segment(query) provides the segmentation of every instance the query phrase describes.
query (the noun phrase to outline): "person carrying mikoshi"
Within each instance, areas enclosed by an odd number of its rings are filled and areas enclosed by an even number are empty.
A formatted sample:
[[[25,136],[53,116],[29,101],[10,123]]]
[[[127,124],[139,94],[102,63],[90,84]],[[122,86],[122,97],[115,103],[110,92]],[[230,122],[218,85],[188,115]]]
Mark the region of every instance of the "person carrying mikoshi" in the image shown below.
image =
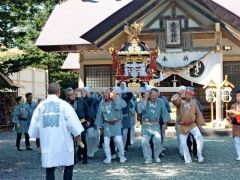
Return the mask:
[[[79,93],[80,97],[84,100],[85,100],[88,105],[89,109],[89,115],[91,119],[90,124],[86,130],[86,137],[87,151],[87,155],[89,158],[93,158],[95,154],[98,150],[99,138],[99,131],[96,126],[95,123],[96,116],[99,103],[100,103],[98,99],[95,97],[91,96],[90,92],[91,93],[93,93],[92,89],[89,87],[86,87],[82,88],[78,88],[74,91],[78,93]],[[88,114],[87,112],[86,115]]]
[[[202,136],[200,131],[203,131],[202,125],[206,122],[205,121],[201,113],[195,100],[191,99],[194,95],[194,93],[192,89],[187,89],[184,91],[182,91],[173,95],[171,99],[172,103],[176,106],[177,110],[178,118],[179,119],[178,124],[179,135],[180,141],[180,145],[183,152],[185,163],[191,163],[192,161],[188,148],[187,143],[187,138],[189,133],[191,133],[194,137],[196,141],[197,145],[197,150],[198,162],[201,163],[205,160],[204,159],[202,155],[203,143],[203,136]]]
[[[142,131],[141,129],[142,137],[142,147],[143,153],[145,160],[144,164],[147,164],[152,163],[152,159],[153,157],[158,164],[161,161],[159,157],[159,156],[161,152],[161,136],[159,120],[161,116],[162,121],[169,121],[170,117],[165,105],[162,99],[158,98],[159,94],[159,90],[155,88],[151,88],[150,92],[146,91],[143,98],[138,104],[138,112],[142,114]],[[152,156],[152,151],[150,147],[150,143],[149,142],[152,137],[153,139],[153,154]]]
[[[86,139],[87,130],[89,127],[93,118],[92,117],[90,109],[86,101],[81,97],[77,97],[76,95],[76,91],[75,91],[70,87],[65,90],[67,101],[74,109],[80,121],[84,128],[84,130],[81,134],[81,138],[84,145],[82,148],[80,145],[77,151],[77,157],[79,161],[83,160],[82,161],[83,164],[87,164],[88,160],[87,151],[88,153],[88,148],[87,144]]]
[[[121,98],[115,89],[113,89],[107,88],[103,90],[103,98],[99,105],[98,110],[98,111],[95,123],[99,129],[103,128],[104,134],[104,145],[103,147],[105,152],[106,158],[103,162],[103,163],[107,164],[111,163],[110,137],[111,138],[112,136],[119,152],[118,154],[120,159],[120,163],[125,163],[126,159],[127,160],[124,156],[124,149],[121,129],[122,131],[122,109],[127,106],[126,102]]]
[[[228,115],[229,115],[229,119],[230,119],[233,125],[232,127],[232,131],[234,140],[235,148],[236,148],[237,156],[236,161],[240,161],[240,91],[239,89],[236,93],[236,100],[237,102],[232,105],[230,110],[227,111]]]

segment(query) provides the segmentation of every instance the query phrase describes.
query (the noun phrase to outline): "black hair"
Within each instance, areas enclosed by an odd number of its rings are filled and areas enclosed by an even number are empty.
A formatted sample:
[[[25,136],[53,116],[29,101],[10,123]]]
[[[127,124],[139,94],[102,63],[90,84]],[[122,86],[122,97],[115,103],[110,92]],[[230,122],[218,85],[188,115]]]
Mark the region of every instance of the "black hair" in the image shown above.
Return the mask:
[[[65,89],[65,93],[67,93],[73,91],[74,91],[72,87],[69,87]]]
[[[240,93],[240,90],[238,90],[234,92],[237,94]]]
[[[150,91],[152,92],[153,91],[158,93],[160,91],[156,88],[152,88]]]
[[[29,92],[25,94],[26,99],[27,98],[33,94],[30,92]]]
[[[15,100],[18,104],[21,100],[22,98],[22,96],[18,96],[20,97],[15,98]]]

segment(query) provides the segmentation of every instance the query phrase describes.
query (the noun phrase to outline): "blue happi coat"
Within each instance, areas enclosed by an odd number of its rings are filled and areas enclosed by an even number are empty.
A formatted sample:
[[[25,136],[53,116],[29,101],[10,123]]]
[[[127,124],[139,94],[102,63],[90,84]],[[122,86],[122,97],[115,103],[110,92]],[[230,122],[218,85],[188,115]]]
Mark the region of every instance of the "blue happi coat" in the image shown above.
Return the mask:
[[[151,130],[160,132],[159,118],[162,118],[164,122],[165,121],[169,121],[170,117],[165,105],[162,99],[158,98],[156,102],[152,102],[149,100],[148,100],[146,105],[144,104],[144,100],[140,101],[138,104],[138,112],[142,114],[142,135],[148,135],[148,131],[149,129]],[[151,121],[148,124],[147,120]]]
[[[37,103],[33,101],[32,101],[30,105],[28,102],[25,102],[26,108],[27,106],[28,114],[27,120],[30,125],[30,122],[34,111],[37,106]]]
[[[122,109],[127,106],[126,102],[121,98],[119,96],[115,99],[117,100],[111,100],[107,102],[104,100],[101,101],[98,108],[98,111],[95,124],[100,128],[102,128],[103,126],[104,131],[104,135],[105,137],[120,136],[122,135],[121,131],[122,125]],[[108,121],[112,121],[114,120],[120,120],[116,123],[114,124],[110,124],[106,122]]]
[[[26,105],[27,104],[20,104],[16,106],[13,114],[13,118],[12,122],[15,123],[15,127],[15,131],[18,133],[27,133],[29,128],[28,115],[28,109]],[[18,123],[19,125],[19,127],[16,126]]]

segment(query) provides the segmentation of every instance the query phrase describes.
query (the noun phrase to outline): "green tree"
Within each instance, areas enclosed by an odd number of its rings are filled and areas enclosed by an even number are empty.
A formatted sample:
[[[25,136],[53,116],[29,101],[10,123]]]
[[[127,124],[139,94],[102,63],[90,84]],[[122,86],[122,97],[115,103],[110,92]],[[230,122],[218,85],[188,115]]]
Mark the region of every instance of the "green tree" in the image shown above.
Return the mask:
[[[16,47],[23,51],[23,53],[19,55],[15,56],[7,56],[0,58],[0,73],[6,74],[17,72],[29,66],[46,69],[49,71],[49,81],[57,81],[64,87],[71,85],[72,87],[77,85],[77,73],[67,72],[61,71],[60,67],[62,65],[66,55],[61,53],[52,53],[44,52],[35,46],[34,44],[50,14],[58,1],[50,0],[2,0],[0,3],[0,47],[0,51],[5,51],[11,48]],[[69,82],[73,82],[70,85]]]

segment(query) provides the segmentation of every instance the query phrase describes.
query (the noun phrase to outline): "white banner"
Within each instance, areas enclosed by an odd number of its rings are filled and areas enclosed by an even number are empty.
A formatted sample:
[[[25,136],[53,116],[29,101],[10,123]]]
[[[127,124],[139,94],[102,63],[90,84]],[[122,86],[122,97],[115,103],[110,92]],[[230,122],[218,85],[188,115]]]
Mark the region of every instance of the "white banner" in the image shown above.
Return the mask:
[[[164,66],[162,65],[164,54],[161,55],[163,56],[158,57],[158,69],[160,72],[160,76],[158,79],[154,79],[153,82],[156,83],[161,81],[173,74],[176,74],[180,76],[185,79],[195,83],[204,85],[209,83],[210,79],[216,82],[217,83],[221,83],[221,77],[218,77],[219,72],[222,71],[222,67],[223,55],[222,53],[216,53],[212,51],[210,52],[195,52],[194,56],[194,52],[188,53],[190,52],[173,53],[171,56],[171,53],[167,53],[168,55],[164,57],[166,57],[168,61],[165,62]],[[184,57],[189,60],[188,61],[184,61]]]
[[[208,84],[210,81],[211,80],[212,80],[218,84],[221,84],[222,78],[221,76],[222,72],[221,73],[222,69],[223,54],[221,53],[217,53],[211,52],[205,57],[201,60],[199,61],[203,62],[204,68],[204,69],[201,75],[197,77],[193,77],[189,75],[191,74],[186,70],[181,74],[178,74],[179,76],[192,82],[204,85]]]

